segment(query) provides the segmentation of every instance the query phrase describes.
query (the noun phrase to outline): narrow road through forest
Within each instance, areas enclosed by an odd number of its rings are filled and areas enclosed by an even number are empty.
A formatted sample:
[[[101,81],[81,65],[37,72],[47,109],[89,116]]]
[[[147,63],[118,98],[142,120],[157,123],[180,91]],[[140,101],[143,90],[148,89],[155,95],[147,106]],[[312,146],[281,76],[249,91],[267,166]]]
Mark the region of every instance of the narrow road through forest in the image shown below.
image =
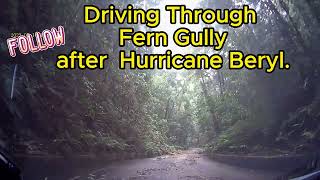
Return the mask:
[[[248,169],[232,166],[211,160],[204,154],[202,154],[200,149],[192,149],[173,155],[168,155],[152,158],[115,162],[102,169],[97,170],[93,172],[87,177],[80,178],[80,180],[146,180],[265,180],[270,180],[275,178],[280,175],[280,172],[274,172]]]

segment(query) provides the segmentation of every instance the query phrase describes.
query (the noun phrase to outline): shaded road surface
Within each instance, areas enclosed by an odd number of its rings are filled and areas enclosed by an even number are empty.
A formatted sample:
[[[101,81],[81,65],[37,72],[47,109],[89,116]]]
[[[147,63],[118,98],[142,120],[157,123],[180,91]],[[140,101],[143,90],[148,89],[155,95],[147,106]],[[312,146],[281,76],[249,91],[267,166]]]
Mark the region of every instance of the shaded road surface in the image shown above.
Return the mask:
[[[270,180],[275,178],[281,173],[277,172],[271,172],[259,170],[252,170],[228,165],[211,160],[203,154],[202,155],[198,149],[191,149],[193,150],[184,151],[179,154],[162,156],[154,158],[141,159],[137,160],[131,160],[119,162],[115,162],[102,169],[92,172],[89,177],[81,178],[78,180],[265,180]]]

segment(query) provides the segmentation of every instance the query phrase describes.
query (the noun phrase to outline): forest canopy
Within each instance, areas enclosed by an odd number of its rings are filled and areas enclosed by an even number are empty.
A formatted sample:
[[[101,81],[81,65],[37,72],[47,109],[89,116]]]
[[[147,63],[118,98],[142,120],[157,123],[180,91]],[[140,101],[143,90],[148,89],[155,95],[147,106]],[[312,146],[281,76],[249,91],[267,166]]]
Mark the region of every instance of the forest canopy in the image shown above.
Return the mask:
[[[7,8],[0,12],[1,16],[0,77],[1,81],[0,100],[2,119],[0,129],[1,143],[13,153],[38,154],[94,154],[116,152],[141,152],[151,155],[162,154],[194,146],[203,147],[209,152],[277,154],[310,152],[319,147],[320,139],[319,113],[320,109],[319,63],[320,17],[319,11],[320,3],[316,0],[299,1],[261,0],[254,1],[242,0],[215,1],[211,0],[183,1],[155,1],[151,0],[119,1],[42,1],[7,1]],[[13,32],[24,34],[59,26],[63,26],[65,31],[65,45],[41,52],[25,55],[17,54],[13,62],[8,52],[6,40]],[[68,54],[76,49],[87,54],[108,54],[108,59],[103,62],[104,68],[93,70],[76,68],[72,70],[62,71],[56,68],[57,54]],[[256,19],[253,11],[244,12],[240,11],[237,20],[230,11],[228,22],[217,14],[216,20],[221,19],[221,24],[213,23],[213,16],[209,9],[212,23],[202,23],[199,16],[206,11],[185,12],[186,19],[180,23],[171,24],[169,20],[178,19],[164,9],[166,5],[183,5],[190,9],[199,9],[205,7],[219,13],[218,9],[239,9],[249,7],[256,11]],[[173,40],[176,30],[185,26],[192,32],[199,32],[206,28],[213,28],[218,34],[214,35],[216,48],[206,46],[196,47],[192,46],[180,47]],[[139,37],[137,43],[127,39],[123,48],[119,46],[119,29],[125,26],[144,33],[151,31],[165,32],[168,36],[168,46],[155,47],[142,44],[152,38]],[[130,51],[132,56],[139,60],[140,54],[157,54],[161,56],[150,56],[149,66],[155,62],[162,62],[163,67],[167,66],[168,58],[177,65],[196,67],[195,70],[156,69],[149,70],[131,69],[126,63],[122,64],[119,60],[128,58]],[[230,69],[230,51],[235,51],[235,66],[240,68],[236,71]],[[133,9],[139,10],[140,18],[125,18],[125,12],[135,14]],[[238,61],[242,53],[246,61]],[[87,7],[88,14],[84,18],[84,11]],[[249,54],[263,55],[257,58]],[[207,62],[199,66],[199,60]],[[205,68],[213,64],[215,68]],[[227,36],[220,32],[229,32]],[[158,16],[156,9],[161,9]]]

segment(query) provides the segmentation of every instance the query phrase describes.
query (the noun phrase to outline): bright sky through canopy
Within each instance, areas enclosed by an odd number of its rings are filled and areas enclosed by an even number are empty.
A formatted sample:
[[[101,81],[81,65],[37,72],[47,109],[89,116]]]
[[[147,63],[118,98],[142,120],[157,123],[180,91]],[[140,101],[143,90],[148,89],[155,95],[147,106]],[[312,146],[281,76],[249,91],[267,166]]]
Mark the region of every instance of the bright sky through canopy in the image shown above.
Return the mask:
[[[166,11],[165,8],[166,5],[186,5],[186,7],[190,9],[201,8],[201,3],[200,5],[201,0],[194,0],[190,1],[182,0],[164,0],[160,2],[159,6],[155,7],[161,10],[161,21],[160,25],[156,28],[155,27],[154,31],[164,31],[168,34],[169,38],[169,43],[168,47],[154,47],[153,53],[158,54],[166,53],[164,52],[169,49],[175,54],[192,54],[192,46],[186,47],[180,47],[175,44],[173,40],[173,35],[175,31],[181,27],[186,27],[188,28],[193,31],[199,31],[203,28],[201,24],[192,25],[188,24],[187,27],[186,24],[182,25],[183,24],[170,24],[170,20],[171,16],[170,17],[170,12]]]

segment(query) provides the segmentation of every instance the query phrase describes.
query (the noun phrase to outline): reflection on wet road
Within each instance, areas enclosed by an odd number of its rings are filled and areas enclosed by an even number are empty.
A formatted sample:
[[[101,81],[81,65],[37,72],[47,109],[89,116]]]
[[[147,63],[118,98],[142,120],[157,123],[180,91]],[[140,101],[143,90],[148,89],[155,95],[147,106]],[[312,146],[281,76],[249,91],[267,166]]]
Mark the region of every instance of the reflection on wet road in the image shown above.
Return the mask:
[[[102,169],[97,170],[91,173],[88,177],[73,178],[79,180],[265,180],[273,179],[279,175],[279,172],[272,172],[257,170],[253,170],[236,167],[213,161],[203,154],[197,149],[192,150],[184,151],[181,153],[173,155],[167,155],[154,158],[150,158],[117,162],[111,164]]]

